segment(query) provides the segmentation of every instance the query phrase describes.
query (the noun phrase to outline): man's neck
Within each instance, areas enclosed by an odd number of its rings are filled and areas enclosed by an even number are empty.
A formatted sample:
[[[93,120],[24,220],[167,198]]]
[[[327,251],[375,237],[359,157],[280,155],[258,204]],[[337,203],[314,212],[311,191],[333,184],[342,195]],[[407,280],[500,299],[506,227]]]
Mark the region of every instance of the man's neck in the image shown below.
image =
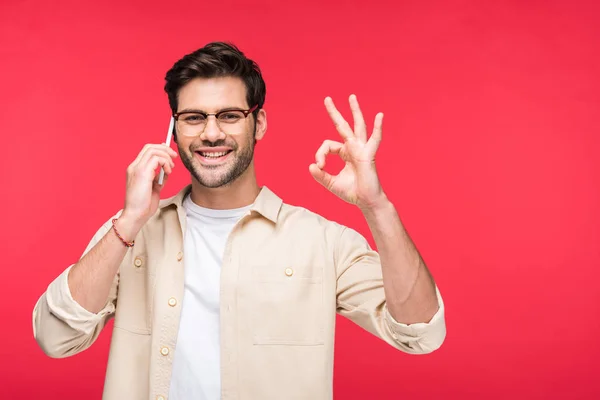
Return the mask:
[[[239,208],[247,206],[253,203],[260,192],[260,188],[257,183],[253,165],[250,165],[246,171],[234,181],[225,186],[216,188],[207,188],[194,179],[192,181],[191,200],[199,206],[211,209],[218,209],[222,210]]]

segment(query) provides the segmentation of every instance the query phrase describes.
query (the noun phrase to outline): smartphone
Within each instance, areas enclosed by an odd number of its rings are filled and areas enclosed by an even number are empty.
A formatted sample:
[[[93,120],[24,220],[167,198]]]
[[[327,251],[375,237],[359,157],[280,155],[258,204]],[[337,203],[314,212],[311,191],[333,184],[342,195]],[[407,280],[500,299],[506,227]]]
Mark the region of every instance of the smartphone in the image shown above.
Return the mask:
[[[171,116],[169,127],[166,140],[165,143],[169,147],[171,142],[172,137],[172,133],[174,128],[174,118],[175,117]],[[159,176],[158,184],[161,185],[163,184],[164,176],[164,168],[161,168],[161,170]]]

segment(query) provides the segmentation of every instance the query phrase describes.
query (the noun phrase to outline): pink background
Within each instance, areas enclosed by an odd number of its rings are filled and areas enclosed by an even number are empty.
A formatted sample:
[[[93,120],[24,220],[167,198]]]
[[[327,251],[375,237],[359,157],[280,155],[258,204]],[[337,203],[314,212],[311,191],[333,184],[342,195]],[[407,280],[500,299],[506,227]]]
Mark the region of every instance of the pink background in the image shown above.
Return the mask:
[[[356,93],[371,127],[376,111],[385,112],[384,138],[377,158],[382,182],[438,282],[447,305],[448,339],[437,353],[420,357],[399,353],[346,320],[339,319],[335,364],[335,397],[341,399],[583,399],[600,397],[600,381],[597,377],[600,325],[600,296],[597,286],[600,265],[599,164],[600,37],[598,1],[310,1],[298,2],[254,1],[183,2],[179,1],[44,2],[4,0],[0,5],[0,44],[1,220],[0,397],[14,399],[100,399],[112,324],[92,348],[70,359],[56,360],[45,357],[32,338],[31,312],[36,300],[53,278],[79,257],[95,230],[123,204],[125,169],[146,142],[163,142],[170,113],[163,89],[164,74],[179,57],[213,40],[231,40],[261,65],[267,84],[268,134],[256,149],[259,179],[290,203],[301,205],[371,236],[359,211],[334,197],[313,181],[307,169],[323,139],[338,139],[323,106],[323,97],[330,95],[349,118],[348,94]],[[180,164],[164,192],[172,196],[190,177]]]

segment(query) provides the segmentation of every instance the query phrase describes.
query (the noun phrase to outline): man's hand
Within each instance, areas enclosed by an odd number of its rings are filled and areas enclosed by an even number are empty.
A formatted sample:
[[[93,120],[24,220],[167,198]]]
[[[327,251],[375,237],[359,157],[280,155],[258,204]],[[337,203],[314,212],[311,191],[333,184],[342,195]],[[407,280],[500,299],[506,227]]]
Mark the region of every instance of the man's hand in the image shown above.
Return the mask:
[[[316,163],[310,165],[309,170],[313,177],[330,191],[342,199],[364,210],[372,207],[384,200],[385,196],[379,181],[375,165],[375,155],[380,143],[382,135],[382,127],[383,113],[376,114],[372,135],[367,139],[367,128],[357,100],[355,95],[351,95],[349,99],[354,121],[354,131],[335,107],[331,98],[327,97],[325,101],[325,106],[336,128],[343,139],[343,143],[326,139],[315,154]],[[345,163],[345,167],[335,176],[324,171],[326,157],[330,154],[338,154]]]
[[[173,158],[178,156],[175,151],[164,144],[147,144],[138,155],[136,159],[131,163],[127,169],[127,178],[125,203],[121,219],[130,227],[129,231],[135,231],[143,226],[147,221],[157,210],[160,199],[160,192],[166,182],[168,175],[170,175],[174,166]],[[165,179],[162,186],[158,184],[158,170],[160,166],[165,169]]]

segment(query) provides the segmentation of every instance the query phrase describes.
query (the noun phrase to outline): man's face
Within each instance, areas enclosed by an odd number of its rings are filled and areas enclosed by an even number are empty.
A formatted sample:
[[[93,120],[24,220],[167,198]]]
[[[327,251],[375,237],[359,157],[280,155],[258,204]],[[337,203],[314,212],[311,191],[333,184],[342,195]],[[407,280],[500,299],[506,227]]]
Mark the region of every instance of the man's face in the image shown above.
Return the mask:
[[[209,188],[217,188],[231,183],[245,172],[253,160],[255,141],[261,138],[266,128],[266,117],[262,109],[257,119],[251,114],[234,124],[218,123],[215,116],[209,116],[203,126],[186,126],[183,116],[177,123],[177,145],[182,162],[196,180],[202,185]],[[211,79],[198,78],[189,82],[180,89],[178,99],[178,112],[187,111],[199,111],[209,114],[232,108],[246,110],[255,105],[248,105],[246,99],[246,87],[241,79],[233,77],[209,78]],[[184,136],[184,132],[197,133],[197,136]]]

